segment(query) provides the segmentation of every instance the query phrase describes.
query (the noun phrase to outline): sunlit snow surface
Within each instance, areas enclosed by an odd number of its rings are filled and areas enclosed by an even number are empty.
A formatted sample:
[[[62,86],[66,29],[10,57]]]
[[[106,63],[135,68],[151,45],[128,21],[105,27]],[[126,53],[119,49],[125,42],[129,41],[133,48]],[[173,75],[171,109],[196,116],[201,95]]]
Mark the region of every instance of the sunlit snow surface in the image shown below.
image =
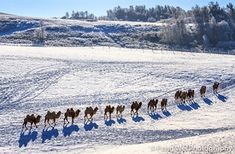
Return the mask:
[[[103,47],[81,48],[18,47],[0,46],[0,118],[0,151],[8,153],[17,153],[21,152],[30,153],[52,152],[93,153],[126,153],[132,152],[139,153],[154,153],[159,152],[163,153],[186,152],[210,152],[204,144],[215,147],[228,147],[230,151],[235,149],[231,143],[235,140],[234,132],[235,122],[233,116],[235,112],[235,87],[235,56],[197,53],[176,52],[170,51],[143,50]],[[54,129],[43,130],[44,116],[48,110],[65,112],[68,107],[82,110],[74,126],[63,127],[63,113]],[[195,103],[186,107],[177,107],[174,101],[174,94],[177,89],[185,90],[191,88],[196,89]],[[122,104],[127,105],[122,120],[117,121],[114,114],[113,120],[105,123],[103,119],[104,109],[107,104],[115,105]],[[162,113],[158,104],[157,115],[150,117],[147,113],[147,104],[150,98],[168,98],[168,113]],[[31,132],[27,131],[22,134],[21,129],[24,117],[31,113],[43,115],[38,129],[33,128]],[[83,126],[84,109],[88,106],[99,107],[98,113],[94,117],[94,121],[89,125]],[[144,102],[138,118],[130,119],[130,103],[135,100]],[[212,92],[211,88],[214,81],[221,81],[220,95],[216,96]],[[203,100],[199,97],[199,89],[202,84],[208,86],[207,99]],[[186,148],[181,145],[193,145],[193,148]],[[212,152],[216,152],[219,150],[214,148]],[[122,145],[120,148],[115,145]]]

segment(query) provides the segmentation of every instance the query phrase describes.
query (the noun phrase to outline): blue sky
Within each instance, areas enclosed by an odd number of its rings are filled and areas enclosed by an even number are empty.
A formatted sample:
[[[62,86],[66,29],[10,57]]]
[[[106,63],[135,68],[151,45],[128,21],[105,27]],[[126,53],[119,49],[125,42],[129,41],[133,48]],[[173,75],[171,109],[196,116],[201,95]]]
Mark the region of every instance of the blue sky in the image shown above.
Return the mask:
[[[206,5],[212,0],[0,0],[0,12],[4,12],[9,13],[26,16],[45,17],[59,17],[64,15],[66,11],[71,12],[74,10],[84,11],[86,10],[98,16],[105,15],[107,10],[119,5],[122,7],[127,7],[130,5],[146,5],[146,7],[152,7],[156,5],[163,5],[167,4],[168,5],[179,6],[185,9],[189,9],[197,4],[200,6]],[[224,6],[230,2],[233,2],[230,0],[217,0],[221,6]]]

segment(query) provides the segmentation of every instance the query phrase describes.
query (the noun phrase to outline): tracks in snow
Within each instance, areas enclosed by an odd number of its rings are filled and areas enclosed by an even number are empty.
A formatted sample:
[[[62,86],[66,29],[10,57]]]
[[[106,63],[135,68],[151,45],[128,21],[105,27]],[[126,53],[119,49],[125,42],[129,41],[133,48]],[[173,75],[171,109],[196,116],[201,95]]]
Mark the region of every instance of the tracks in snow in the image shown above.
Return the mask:
[[[71,70],[70,66],[62,65],[50,65],[52,66],[47,66],[36,68],[33,69],[26,73],[25,75],[12,78],[10,78],[6,80],[0,82],[0,87],[1,91],[0,96],[0,103],[1,105],[0,110],[5,110],[9,108],[15,108],[17,104],[18,105],[22,105],[25,102],[29,101],[35,98],[45,91],[46,89],[52,85],[57,83],[59,79],[70,72]]]

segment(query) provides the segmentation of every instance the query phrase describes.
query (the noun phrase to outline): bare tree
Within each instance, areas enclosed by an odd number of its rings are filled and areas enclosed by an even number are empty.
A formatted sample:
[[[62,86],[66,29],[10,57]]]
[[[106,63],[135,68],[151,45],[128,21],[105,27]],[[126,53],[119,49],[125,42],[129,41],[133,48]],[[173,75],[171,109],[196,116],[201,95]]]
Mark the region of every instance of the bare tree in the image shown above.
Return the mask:
[[[44,46],[45,44],[46,35],[43,25],[43,21],[40,21],[39,25],[39,29],[38,27],[34,32],[34,37],[33,44],[39,46]]]

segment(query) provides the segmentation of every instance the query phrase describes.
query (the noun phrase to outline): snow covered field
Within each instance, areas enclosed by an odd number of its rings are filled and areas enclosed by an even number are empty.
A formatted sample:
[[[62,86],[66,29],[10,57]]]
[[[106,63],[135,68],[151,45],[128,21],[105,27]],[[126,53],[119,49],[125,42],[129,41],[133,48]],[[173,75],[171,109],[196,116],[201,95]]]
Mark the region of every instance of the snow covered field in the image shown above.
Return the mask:
[[[53,47],[49,48],[0,46],[0,121],[0,153],[40,153],[44,152],[55,153],[131,153],[180,153],[184,152],[205,153],[234,153],[235,147],[233,143],[235,139],[235,121],[234,117],[235,109],[235,56],[210,54],[144,50],[102,47],[60,48]],[[63,114],[54,129],[50,128],[43,130],[43,117],[38,129],[33,128],[31,132],[20,133],[24,117],[28,114],[36,113],[44,116],[48,110],[65,112],[68,107],[82,110],[81,114],[75,121],[76,125],[63,127]],[[196,89],[195,104],[182,108],[175,105],[173,97],[176,89]],[[127,106],[122,120],[117,121],[114,117],[112,121],[105,123],[103,119],[104,107],[108,104],[116,105],[123,104]],[[150,117],[147,113],[147,102],[153,98],[168,98],[168,113],[163,114],[158,106],[158,115]],[[84,126],[83,122],[84,110],[87,106],[100,107],[96,115],[92,124]],[[135,100],[144,102],[140,112],[140,116],[134,119],[130,118],[130,103]],[[198,91],[201,85],[208,85],[207,99],[203,100],[199,97]],[[222,82],[218,97],[212,93],[211,87],[214,81]]]

